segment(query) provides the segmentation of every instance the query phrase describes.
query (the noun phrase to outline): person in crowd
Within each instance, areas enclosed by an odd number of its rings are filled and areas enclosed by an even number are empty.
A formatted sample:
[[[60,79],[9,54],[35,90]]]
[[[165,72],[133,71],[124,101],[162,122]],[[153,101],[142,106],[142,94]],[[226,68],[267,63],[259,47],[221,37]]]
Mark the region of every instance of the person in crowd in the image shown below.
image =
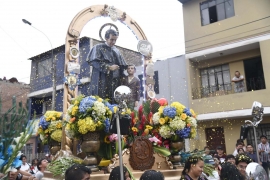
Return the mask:
[[[185,164],[184,168],[182,172],[182,176],[181,176],[180,180],[205,180],[207,179],[203,177],[202,174],[204,166],[204,162],[202,158],[198,156],[193,155],[188,158]]]
[[[244,148],[243,149],[244,146],[242,142],[237,142],[236,145],[235,152],[234,150],[233,154],[235,157],[238,153],[238,149],[242,148],[243,150]]]
[[[270,161],[270,149],[268,141],[266,136],[265,135],[261,135],[260,138],[261,142],[258,146],[258,149],[260,157],[260,161],[267,174],[268,175],[269,175]]]
[[[154,170],[148,170],[146,171],[141,175],[140,180],[164,180],[164,176],[161,172]]]
[[[232,164],[228,162],[226,162],[222,164],[222,166],[220,174],[220,180],[245,180],[245,176],[242,175],[236,167]]]
[[[38,169],[37,167],[38,159],[36,158],[32,160],[32,165],[31,163],[30,171],[28,171],[32,174],[33,174],[37,173]]]
[[[222,146],[217,146],[216,151],[217,151],[217,155],[216,153],[214,157],[220,159],[218,160],[222,163],[225,161],[226,155],[224,152],[224,150]]]
[[[204,147],[204,152],[203,156],[206,156],[211,155],[210,152],[210,148],[207,146]]]
[[[212,165],[213,169],[213,170],[212,174],[205,174],[203,171],[204,176],[209,180],[217,180],[221,179],[219,177],[219,161],[215,158],[213,159],[211,155],[207,155],[209,156],[204,156],[204,163],[207,164]]]
[[[33,180],[34,178],[34,176],[31,176],[33,175],[23,170],[20,170],[21,166],[20,166],[16,168],[11,168],[9,172],[8,173],[8,179],[11,180]]]
[[[120,170],[120,166],[116,166],[118,167],[113,168],[112,172],[110,173],[109,180],[121,180]],[[131,180],[131,175],[128,170],[124,165],[123,168],[123,173],[122,171],[124,179],[125,180]]]
[[[75,164],[73,165],[66,170],[65,175],[65,180],[90,180],[90,178],[91,170],[83,165]]]
[[[134,110],[135,107],[137,107],[140,100],[140,79],[134,76],[136,69],[135,65],[128,65],[127,70],[128,76],[123,77],[121,84],[127,86],[131,89],[132,93],[131,97],[130,98],[128,103],[127,104],[128,108],[131,108],[129,109]]]
[[[247,156],[248,155],[242,154],[238,154],[236,157],[236,166],[240,173],[245,177],[247,177],[246,170],[247,165],[252,162],[252,159]]]
[[[20,170],[24,171],[29,172],[30,168],[30,166],[27,162],[27,159],[25,155],[21,155],[20,159],[22,162],[22,164]]]
[[[38,161],[37,165],[38,171],[34,176],[35,176],[34,180],[41,180],[44,176],[44,171],[45,171],[48,164],[48,163],[47,159],[40,159],[42,160]]]
[[[238,154],[245,154],[245,152],[243,148],[240,148],[237,150]]]
[[[257,162],[258,164],[258,160],[257,155],[254,151],[253,148],[254,147],[250,144],[247,145],[247,150],[246,155],[250,157],[253,161],[253,162]]]
[[[235,156],[231,154],[230,154],[226,156],[225,161],[225,162],[232,163],[230,164],[235,165]]]
[[[234,88],[234,89],[236,93],[245,92],[245,89],[244,78],[242,74],[241,76],[239,71],[235,71],[235,75],[232,80],[232,82],[233,82],[235,83]]]

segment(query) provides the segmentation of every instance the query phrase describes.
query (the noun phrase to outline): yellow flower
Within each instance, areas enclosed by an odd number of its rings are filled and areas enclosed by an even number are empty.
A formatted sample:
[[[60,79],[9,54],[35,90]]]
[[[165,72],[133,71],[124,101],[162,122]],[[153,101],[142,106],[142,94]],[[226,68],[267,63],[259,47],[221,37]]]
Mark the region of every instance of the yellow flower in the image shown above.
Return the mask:
[[[149,133],[149,129],[146,128],[144,131],[145,135],[148,135]]]
[[[54,117],[50,118],[54,121],[56,120],[56,117]]]
[[[150,130],[154,128],[153,127],[149,125],[146,125],[146,129]]]
[[[79,101],[77,100],[75,100],[74,105],[77,106],[79,105]]]
[[[78,106],[73,106],[72,110],[71,115],[75,116],[78,111],[79,107],[78,109]]]
[[[44,133],[48,133],[49,131],[47,128],[44,132]]]
[[[41,134],[43,131],[42,127],[39,127],[38,130],[38,134]]]
[[[168,122],[170,120],[171,122],[171,118],[170,118],[166,116],[165,118],[165,122]]]
[[[171,105],[171,106],[176,108],[176,111],[177,115],[180,115],[183,111],[185,108],[185,106],[178,102],[173,102]]]
[[[186,120],[187,116],[185,113],[182,113],[181,115],[181,119],[184,120]]]
[[[192,138],[194,139],[196,137],[197,133],[196,129],[193,127],[191,127],[191,133],[190,131],[191,137]]]
[[[59,118],[61,117],[62,113],[61,112],[57,112],[56,117]]]
[[[166,122],[164,118],[160,118],[159,121],[160,124],[162,125]]]
[[[44,118],[47,120],[45,121],[50,121],[50,118],[48,117]]]
[[[136,127],[132,127],[132,131],[134,132],[138,132],[138,129]]]
[[[158,110],[160,115],[161,114],[163,113],[163,110],[165,106],[160,106]]]
[[[196,114],[193,109],[190,109],[190,111],[193,117],[196,118]]]
[[[96,101],[103,102],[103,99],[102,98],[98,98],[98,100]]]
[[[101,126],[102,124],[99,120],[97,123],[97,126]]]
[[[104,142],[108,144],[110,143],[109,136],[105,136],[104,138]]]
[[[56,126],[59,130],[60,129],[62,128],[62,123],[60,122],[58,122]]]

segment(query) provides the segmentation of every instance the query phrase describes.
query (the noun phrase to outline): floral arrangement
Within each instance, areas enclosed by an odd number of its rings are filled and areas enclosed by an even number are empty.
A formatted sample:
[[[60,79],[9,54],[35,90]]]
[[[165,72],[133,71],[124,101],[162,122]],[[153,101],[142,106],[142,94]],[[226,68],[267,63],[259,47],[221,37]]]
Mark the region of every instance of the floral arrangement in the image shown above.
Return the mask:
[[[55,140],[53,141],[61,142],[62,136],[62,125],[63,127],[62,120],[62,112],[52,111],[48,111],[40,118],[39,127],[37,134],[40,135],[40,138],[43,143],[46,144],[50,142],[50,140]]]
[[[68,112],[65,118],[66,122],[67,122],[66,129],[67,134],[72,137],[79,137],[84,134],[88,132],[100,131],[104,130],[105,132],[109,132],[110,119],[111,119],[113,113],[116,109],[116,105],[111,105],[108,101],[98,97],[99,96],[91,96],[85,97],[83,95],[76,97],[76,99],[72,101],[72,103],[68,109]]]
[[[130,135],[133,139],[136,136],[147,136],[153,144],[154,149],[156,152],[162,150],[163,154],[169,154],[163,147],[169,150],[171,141],[178,141],[187,138],[196,138],[196,130],[197,124],[196,115],[192,109],[187,108],[179,102],[174,102],[169,105],[166,99],[162,98],[158,99],[149,100],[143,103],[139,108],[137,113],[131,113],[132,121],[132,134]]]
[[[68,168],[74,164],[82,164],[82,160],[81,160],[78,158],[76,158],[72,156],[68,157],[62,157],[55,160],[50,163],[47,169],[52,173],[54,177],[60,175],[58,176],[64,177],[65,173],[65,172]]]

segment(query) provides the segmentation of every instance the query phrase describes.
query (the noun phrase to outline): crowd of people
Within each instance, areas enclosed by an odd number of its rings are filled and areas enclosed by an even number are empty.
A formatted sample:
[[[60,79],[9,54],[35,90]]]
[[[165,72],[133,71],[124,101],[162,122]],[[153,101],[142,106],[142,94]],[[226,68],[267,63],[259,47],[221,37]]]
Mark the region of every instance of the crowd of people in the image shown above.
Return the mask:
[[[262,135],[260,138],[261,142],[258,146],[258,150],[260,155],[259,160],[251,144],[245,145],[242,139],[237,140],[234,152],[231,154],[225,154],[222,146],[217,146],[216,150],[212,151],[209,147],[205,147],[203,156],[193,155],[186,160],[185,164],[180,180],[247,180],[248,176],[246,173],[246,169],[249,163],[256,162],[262,165],[268,175],[270,156],[270,148],[266,136]],[[26,156],[22,155],[20,159],[22,162],[21,166],[15,169],[11,169],[8,175],[8,180],[41,180],[44,176],[44,172],[49,162],[48,157],[40,160],[36,159],[33,159],[31,164],[28,164]],[[91,170],[88,168],[82,165],[75,164],[65,171],[65,180],[72,180],[76,179],[81,180],[86,180],[90,179]],[[164,176],[161,172],[153,170],[147,170],[141,175],[140,180],[164,180]],[[119,166],[113,169],[109,176],[109,180],[120,180],[121,173]],[[132,172],[124,166],[123,169],[123,174],[124,180],[128,180],[133,179]],[[207,163],[212,169],[211,173],[204,172],[204,167]]]
[[[254,152],[254,148],[251,144],[245,145],[242,139],[237,140],[235,149],[233,153],[228,155],[224,153],[224,150],[222,146],[218,146],[214,151],[211,151],[209,147],[204,147],[204,153],[203,157],[196,156],[192,156],[186,161],[184,171],[183,169],[181,180],[245,180],[249,179],[248,174],[246,174],[246,169],[249,163],[254,162],[259,163],[264,169],[268,177],[269,175],[270,149],[268,141],[266,136],[264,135],[260,136],[261,141],[258,145],[259,159],[256,154],[258,153]],[[211,164],[213,168],[213,172],[211,174],[207,174],[203,172],[203,168],[205,164]],[[206,156],[208,158],[202,158]]]

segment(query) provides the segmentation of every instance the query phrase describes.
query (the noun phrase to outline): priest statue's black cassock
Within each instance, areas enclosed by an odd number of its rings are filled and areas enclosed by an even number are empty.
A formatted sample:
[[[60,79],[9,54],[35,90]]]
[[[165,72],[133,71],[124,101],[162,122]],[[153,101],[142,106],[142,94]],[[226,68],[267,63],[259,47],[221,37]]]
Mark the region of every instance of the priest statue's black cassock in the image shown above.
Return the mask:
[[[97,95],[103,99],[108,98],[110,99],[111,103],[114,103],[113,96],[114,98],[114,91],[117,87],[121,85],[121,79],[125,76],[124,71],[127,67],[127,64],[118,49],[114,46],[109,46],[107,42],[99,44],[98,44],[93,47],[88,55],[87,60],[88,64],[93,67],[92,72],[90,84],[90,95]],[[114,70],[110,70],[110,66],[112,66],[113,65],[118,65],[119,67],[118,69]]]

